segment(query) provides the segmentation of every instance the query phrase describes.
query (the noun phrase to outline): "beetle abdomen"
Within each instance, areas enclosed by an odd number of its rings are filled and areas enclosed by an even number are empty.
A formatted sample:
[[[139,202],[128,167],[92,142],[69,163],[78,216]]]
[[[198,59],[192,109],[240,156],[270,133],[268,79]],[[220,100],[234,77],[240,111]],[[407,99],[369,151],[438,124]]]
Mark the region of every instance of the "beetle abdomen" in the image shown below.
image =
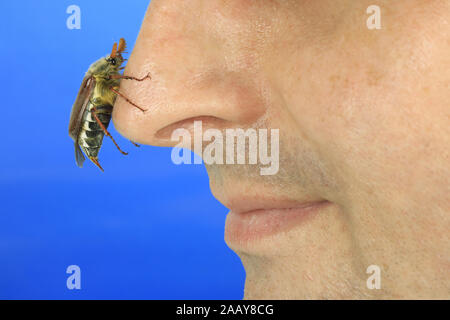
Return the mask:
[[[80,146],[89,158],[90,157],[97,158],[100,149],[103,141],[104,136],[104,132],[92,113],[93,113],[93,104],[89,103],[83,116],[82,127],[79,135],[78,142]],[[108,104],[103,104],[95,106],[96,111],[96,115],[106,129],[108,127],[111,119],[113,106]]]

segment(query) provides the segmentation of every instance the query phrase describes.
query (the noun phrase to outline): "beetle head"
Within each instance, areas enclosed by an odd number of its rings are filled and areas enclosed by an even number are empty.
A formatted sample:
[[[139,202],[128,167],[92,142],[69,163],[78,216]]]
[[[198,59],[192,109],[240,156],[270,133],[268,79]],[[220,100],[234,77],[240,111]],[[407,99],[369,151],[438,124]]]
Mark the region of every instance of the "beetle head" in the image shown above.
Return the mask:
[[[119,45],[116,44],[118,43],[114,43],[112,50],[110,54],[106,59],[108,63],[108,69],[112,71],[118,71],[120,67],[124,61],[122,54],[125,51],[126,47],[126,43],[125,41],[122,37],[119,42]]]

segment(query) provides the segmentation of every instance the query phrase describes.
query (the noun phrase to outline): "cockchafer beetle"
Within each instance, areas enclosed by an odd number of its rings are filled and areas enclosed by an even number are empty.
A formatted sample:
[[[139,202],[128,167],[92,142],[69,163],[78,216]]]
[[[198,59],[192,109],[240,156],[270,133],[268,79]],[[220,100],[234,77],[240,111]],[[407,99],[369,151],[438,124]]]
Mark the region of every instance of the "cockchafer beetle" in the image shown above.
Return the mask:
[[[126,155],[129,153],[122,151],[107,129],[111,120],[113,107],[117,95],[122,97],[133,106],[143,111],[146,111],[131,101],[119,91],[120,79],[141,81],[151,78],[150,74],[140,79],[134,77],[121,75],[119,71],[125,69],[121,66],[125,60],[122,55],[126,48],[126,44],[125,39],[121,38],[118,45],[114,43],[111,53],[95,62],[90,66],[84,77],[75,102],[72,108],[69,125],[69,135],[74,141],[76,162],[79,167],[82,167],[85,160],[83,153],[97,166],[104,171],[98,160],[98,156],[102,143],[104,135],[109,136],[117,148],[122,154]]]

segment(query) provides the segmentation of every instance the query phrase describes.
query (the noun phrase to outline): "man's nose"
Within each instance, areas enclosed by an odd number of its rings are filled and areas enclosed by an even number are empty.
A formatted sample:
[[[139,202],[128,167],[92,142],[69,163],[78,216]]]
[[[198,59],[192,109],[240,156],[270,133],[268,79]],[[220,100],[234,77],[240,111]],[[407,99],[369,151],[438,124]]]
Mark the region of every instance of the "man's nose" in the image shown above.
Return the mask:
[[[241,41],[223,41],[224,36],[217,33],[210,17],[202,15],[200,8],[195,8],[196,1],[169,1],[153,0],[148,10],[135,46],[125,70],[125,75],[141,78],[150,73],[151,80],[138,81],[134,80],[121,80],[120,92],[135,104],[147,111],[143,112],[119,96],[114,107],[113,120],[118,131],[131,140],[139,143],[163,146],[174,146],[178,141],[171,141],[171,135],[174,130],[180,128],[192,129],[194,120],[202,120],[203,129],[212,128],[222,130],[226,128],[246,128],[256,122],[266,112],[264,92],[258,80],[257,71],[250,51],[240,50]]]

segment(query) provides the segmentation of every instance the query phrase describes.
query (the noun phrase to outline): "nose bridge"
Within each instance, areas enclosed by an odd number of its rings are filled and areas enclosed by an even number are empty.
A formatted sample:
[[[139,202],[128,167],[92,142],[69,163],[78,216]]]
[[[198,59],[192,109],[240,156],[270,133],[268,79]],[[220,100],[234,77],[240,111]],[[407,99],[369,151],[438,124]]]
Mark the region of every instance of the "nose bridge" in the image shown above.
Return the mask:
[[[230,69],[227,63],[232,57],[234,50],[230,50],[230,46],[224,46],[208,30],[212,23],[200,15],[200,8],[190,7],[183,1],[179,1],[180,7],[163,1],[153,0],[147,13],[134,49],[125,71],[126,75],[140,77],[150,72],[153,80],[139,82],[128,80],[122,81],[120,91],[136,104],[147,110],[144,114],[119,97],[114,108],[113,120],[118,131],[131,140],[146,144],[169,146],[175,144],[170,141],[170,130],[197,118],[207,122],[204,127],[227,127],[246,126],[264,113],[264,104],[257,83],[246,73]]]

